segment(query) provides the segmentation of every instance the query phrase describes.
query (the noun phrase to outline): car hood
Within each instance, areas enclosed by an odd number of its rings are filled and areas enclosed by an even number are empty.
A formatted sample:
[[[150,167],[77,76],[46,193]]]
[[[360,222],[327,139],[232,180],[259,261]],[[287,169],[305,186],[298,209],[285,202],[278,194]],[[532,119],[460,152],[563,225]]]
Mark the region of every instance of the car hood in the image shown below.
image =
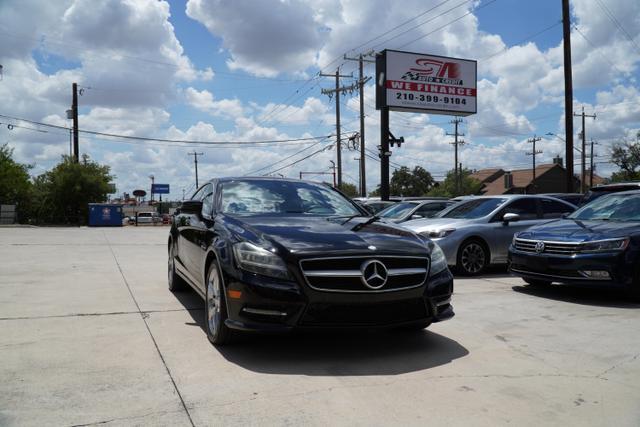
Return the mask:
[[[534,226],[518,234],[518,238],[537,240],[544,240],[574,242],[580,242],[625,237],[633,234],[640,233],[640,223],[636,222],[626,222],[604,221],[600,220],[594,221],[584,221],[568,219],[561,219]]]
[[[431,219],[422,219],[407,221],[401,225],[406,228],[417,233],[428,231],[438,231],[450,228],[457,228],[470,223],[470,220],[465,219],[443,218],[435,218]]]
[[[278,246],[286,252],[299,254],[340,253],[344,254],[370,252],[393,254],[400,254],[425,255],[426,242],[411,232],[395,225],[378,221],[356,230],[352,230],[357,224],[366,222],[369,218],[365,217],[358,217],[345,222],[346,218],[309,217],[297,215],[295,216],[227,216],[225,220],[229,229],[233,230],[239,239],[245,240],[266,241]]]

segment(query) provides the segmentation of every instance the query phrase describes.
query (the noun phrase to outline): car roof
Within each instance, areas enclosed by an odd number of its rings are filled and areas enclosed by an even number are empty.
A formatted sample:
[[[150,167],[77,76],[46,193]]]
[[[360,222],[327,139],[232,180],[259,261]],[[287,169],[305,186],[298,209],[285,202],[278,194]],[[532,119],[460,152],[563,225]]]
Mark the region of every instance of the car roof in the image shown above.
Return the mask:
[[[616,182],[618,183],[602,184],[591,188],[591,191],[603,191],[603,190],[619,188],[626,187],[636,187],[640,188],[640,182]]]

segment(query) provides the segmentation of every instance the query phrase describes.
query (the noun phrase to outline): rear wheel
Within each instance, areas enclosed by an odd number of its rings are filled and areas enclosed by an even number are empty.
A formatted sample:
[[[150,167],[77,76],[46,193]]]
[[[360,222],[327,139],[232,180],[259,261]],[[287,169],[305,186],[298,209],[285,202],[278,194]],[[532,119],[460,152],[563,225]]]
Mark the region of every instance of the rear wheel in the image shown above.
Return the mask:
[[[550,281],[536,279],[532,279],[526,278],[527,279],[523,279],[526,283],[532,286],[541,287],[550,286],[552,282]]]
[[[168,287],[171,292],[176,292],[181,291],[186,289],[186,284],[182,278],[176,273],[175,264],[175,254],[176,248],[174,244],[170,242],[168,253]]]
[[[489,252],[484,243],[476,239],[472,239],[463,242],[458,251],[457,260],[457,267],[460,272],[465,275],[476,275],[480,274],[485,270],[489,263]]]
[[[214,260],[208,270],[206,284],[205,313],[205,321],[207,336],[211,343],[215,345],[222,345],[230,341],[233,331],[226,326],[227,314],[225,295],[224,288],[218,266],[216,261]]]

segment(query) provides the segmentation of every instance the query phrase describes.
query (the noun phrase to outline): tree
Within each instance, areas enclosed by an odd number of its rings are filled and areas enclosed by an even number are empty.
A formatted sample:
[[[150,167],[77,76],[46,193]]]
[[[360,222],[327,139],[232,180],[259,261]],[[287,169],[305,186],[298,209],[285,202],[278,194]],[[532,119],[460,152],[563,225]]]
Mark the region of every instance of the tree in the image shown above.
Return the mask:
[[[424,196],[434,187],[435,181],[429,172],[420,166],[416,166],[412,171],[407,166],[403,166],[393,172],[389,185],[390,195],[396,196],[411,197]],[[380,197],[380,185],[368,195],[371,197]]]
[[[8,147],[8,143],[0,146],[0,204],[5,204],[16,205],[17,217],[18,222],[23,222],[27,220],[30,212],[32,192],[32,185],[29,173],[32,166],[21,164],[13,160],[13,148]]]
[[[470,195],[479,194],[483,184],[470,176],[473,172],[472,170],[465,168],[461,172],[461,180],[460,191],[456,190],[455,170],[450,170],[447,175],[443,183],[429,192],[429,196],[435,196],[452,198],[462,195]]]
[[[355,185],[350,183],[342,182],[342,183],[338,188],[346,195],[351,198],[359,196],[359,192]]]
[[[110,173],[110,168],[89,160],[88,155],[83,155],[81,162],[77,163],[69,156],[63,156],[62,161],[51,170],[37,177],[35,181],[35,193],[37,200],[37,214],[39,222],[63,224],[83,224],[87,222],[88,208],[88,203],[97,203],[106,201],[110,188],[109,183],[114,178]]]
[[[611,181],[613,182],[630,181],[640,180],[640,142],[633,143],[626,142],[614,145],[611,150],[611,160],[620,170],[612,174]]]

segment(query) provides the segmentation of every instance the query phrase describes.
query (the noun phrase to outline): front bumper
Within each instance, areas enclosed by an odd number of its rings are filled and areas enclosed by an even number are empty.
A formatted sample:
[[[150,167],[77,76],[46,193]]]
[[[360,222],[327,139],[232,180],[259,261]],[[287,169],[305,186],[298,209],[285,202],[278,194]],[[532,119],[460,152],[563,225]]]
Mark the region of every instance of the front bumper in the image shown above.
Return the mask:
[[[628,287],[633,285],[634,269],[633,261],[627,252],[618,252],[566,255],[537,254],[519,251],[511,245],[508,257],[509,270],[512,274],[520,277],[568,284],[589,285],[604,285],[620,287]],[[591,271],[608,272],[609,278],[596,278],[590,277],[584,273]]]
[[[300,285],[296,282],[285,282],[241,271],[238,277],[225,276],[228,316],[226,323],[228,327],[246,331],[273,332],[282,332],[294,329],[357,328],[381,328],[443,321],[452,318],[454,314],[451,304],[451,296],[453,292],[453,276],[446,270],[427,279],[426,283],[419,287],[411,289],[377,293],[340,293],[314,290],[307,285]]]

